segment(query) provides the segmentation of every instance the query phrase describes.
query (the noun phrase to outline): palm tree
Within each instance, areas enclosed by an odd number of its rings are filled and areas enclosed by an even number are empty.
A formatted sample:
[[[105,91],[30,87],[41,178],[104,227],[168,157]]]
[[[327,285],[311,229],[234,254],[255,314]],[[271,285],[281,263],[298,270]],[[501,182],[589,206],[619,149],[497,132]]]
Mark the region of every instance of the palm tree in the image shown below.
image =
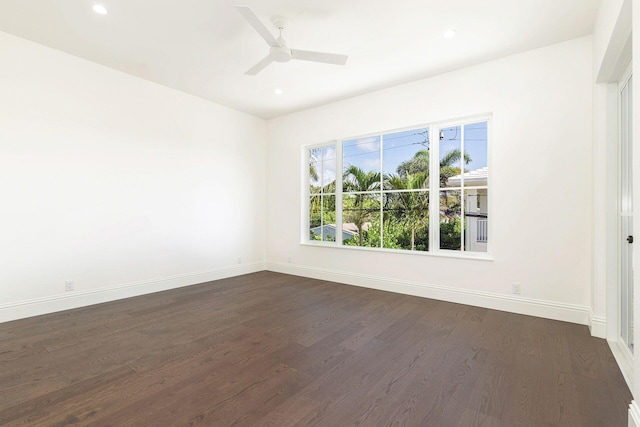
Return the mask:
[[[363,247],[363,232],[362,227],[370,217],[370,213],[366,211],[364,205],[369,195],[364,193],[375,190],[380,188],[381,182],[381,174],[378,172],[370,171],[366,172],[354,165],[351,165],[345,169],[343,176],[343,192],[357,192],[354,195],[354,210],[350,216],[358,230],[359,238],[359,245]]]
[[[393,203],[397,205],[403,212],[402,216],[407,220],[411,231],[411,250],[415,250],[415,238],[416,230],[420,228],[428,225],[428,217],[425,217],[424,212],[428,210],[428,196],[426,192],[418,191],[403,191],[388,194],[393,199]],[[426,189],[428,182],[428,175],[421,172],[414,174],[408,174],[404,177],[397,175],[391,175],[386,178],[386,182],[389,189],[396,190],[415,190]]]
[[[316,163],[318,159],[318,155],[322,149],[318,148],[314,148],[310,150],[309,155],[309,172],[311,180],[317,182],[319,178],[319,176],[315,166],[315,161]]]
[[[429,178],[429,150],[420,150],[414,154],[413,158],[399,164],[397,168],[398,176],[388,178],[388,182],[391,187],[395,189],[423,188],[428,186]],[[460,167],[460,161],[463,157],[460,149],[453,149],[441,157],[439,164],[439,176],[440,186],[443,190],[441,192],[441,201],[443,197],[448,206],[450,202],[446,186],[449,179],[454,176],[463,173],[464,169]],[[420,221],[420,209],[411,209],[410,207],[415,206],[417,207],[421,205],[420,201],[410,199],[409,194],[416,198],[417,194],[411,193],[405,193],[408,195],[404,197],[397,196],[398,202],[407,213],[407,219],[411,228],[411,246],[413,251],[415,247],[415,233],[418,227],[423,225]],[[422,175],[420,178],[422,187],[415,187],[414,183],[408,182],[410,180],[415,180],[418,175]],[[470,156],[465,152],[464,159],[465,165],[471,162]],[[454,204],[448,208],[457,212],[460,208]],[[456,215],[450,215],[445,211],[445,216],[450,219]],[[402,182],[403,178],[407,182]]]
[[[415,153],[413,158],[409,160],[400,163],[396,170],[400,177],[405,177],[409,174],[413,174],[422,173],[428,177],[429,164],[429,150],[420,150]]]
[[[413,158],[400,163],[396,170],[400,177],[405,177],[410,174],[414,175],[420,173],[425,174],[428,182],[429,170],[429,150],[420,150],[415,153]],[[448,179],[451,177],[461,173],[461,168],[453,166],[462,158],[460,149],[453,149],[443,156],[440,161],[440,178],[441,186],[445,186]],[[471,159],[467,152],[464,156],[465,164],[471,163]]]
[[[440,181],[441,187],[445,187],[448,180],[451,177],[462,173],[461,167],[452,166],[460,162],[461,156],[461,151],[458,149],[453,149],[443,156],[440,161]],[[464,161],[465,165],[471,162],[471,159],[467,152],[464,155]]]
[[[453,200],[449,197],[449,194],[446,188],[448,180],[452,177],[462,173],[467,170],[453,165],[459,165],[462,157],[459,149],[455,149],[450,151],[441,158],[439,176],[441,190],[441,204],[444,198],[445,205],[448,207],[442,212],[442,204],[441,207],[441,212],[449,221],[454,220],[460,210],[459,198],[454,197]],[[465,165],[471,162],[470,156],[466,153],[464,155],[464,163]]]

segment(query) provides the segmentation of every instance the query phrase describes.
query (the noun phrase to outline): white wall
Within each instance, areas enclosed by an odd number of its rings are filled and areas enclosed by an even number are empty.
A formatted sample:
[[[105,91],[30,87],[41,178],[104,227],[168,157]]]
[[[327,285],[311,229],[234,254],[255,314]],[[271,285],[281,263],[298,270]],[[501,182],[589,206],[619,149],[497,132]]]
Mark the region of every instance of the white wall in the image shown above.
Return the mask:
[[[339,102],[268,121],[271,143],[268,155],[268,267],[275,270],[334,279],[361,285],[374,285],[378,287],[587,323],[590,300],[592,217],[591,165],[592,111],[592,39],[586,37]],[[300,245],[301,203],[301,146],[340,138],[483,113],[493,113],[491,150],[493,262],[315,247]],[[511,298],[511,285],[514,281],[522,284],[522,298]]]
[[[0,32],[0,290],[0,321],[13,318],[203,281],[223,275],[265,268],[265,184],[266,123],[262,120]],[[74,280],[76,291],[64,293],[66,280]]]

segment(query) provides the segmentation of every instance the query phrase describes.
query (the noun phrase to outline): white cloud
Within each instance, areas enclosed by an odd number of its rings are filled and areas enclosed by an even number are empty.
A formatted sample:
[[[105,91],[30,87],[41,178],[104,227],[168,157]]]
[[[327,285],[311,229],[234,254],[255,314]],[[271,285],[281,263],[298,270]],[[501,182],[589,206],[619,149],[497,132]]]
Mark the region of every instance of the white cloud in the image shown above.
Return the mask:
[[[374,152],[379,151],[380,147],[380,142],[379,137],[369,137],[358,140],[356,144],[359,150],[365,152]]]
[[[322,150],[323,171],[322,182],[323,186],[335,180],[336,180],[336,151],[335,147],[328,147]]]
[[[365,168],[369,170],[378,171],[380,167],[380,162],[379,158],[367,158],[365,159],[364,160],[364,164]]]

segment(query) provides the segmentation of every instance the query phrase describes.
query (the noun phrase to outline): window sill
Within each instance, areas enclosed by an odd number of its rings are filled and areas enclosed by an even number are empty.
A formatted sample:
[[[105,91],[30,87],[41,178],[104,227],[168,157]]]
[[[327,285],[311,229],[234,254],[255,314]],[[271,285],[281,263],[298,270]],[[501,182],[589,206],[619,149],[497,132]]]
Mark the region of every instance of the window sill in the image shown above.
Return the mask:
[[[448,258],[452,258],[468,260],[487,261],[494,261],[493,256],[487,253],[474,252],[476,253],[441,250],[436,252],[431,252],[404,250],[377,248],[340,245],[341,246],[331,243],[327,243],[319,242],[315,243],[307,242],[300,242],[300,246],[331,248],[341,250],[349,250],[384,253],[417,256]]]

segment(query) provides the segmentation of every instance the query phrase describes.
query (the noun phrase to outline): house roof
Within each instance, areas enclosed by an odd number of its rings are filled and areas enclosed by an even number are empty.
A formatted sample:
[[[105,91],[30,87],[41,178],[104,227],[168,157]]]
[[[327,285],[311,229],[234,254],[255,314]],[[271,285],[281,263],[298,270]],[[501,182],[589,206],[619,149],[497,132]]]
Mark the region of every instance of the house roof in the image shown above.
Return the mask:
[[[317,234],[317,231],[324,235],[325,229],[330,229],[335,230],[336,228],[335,224],[324,224],[324,225],[311,228],[310,230]],[[357,231],[355,232],[343,227],[343,233],[347,233],[346,234],[351,236],[355,235]]]
[[[343,231],[353,235],[354,234],[358,233],[358,229],[355,223],[344,223],[343,226]],[[311,230],[318,230],[322,227],[330,228],[335,229],[337,225],[333,224],[325,224],[324,226],[320,226],[312,228]],[[372,224],[367,222],[363,224],[362,229],[363,227],[363,231],[367,231],[369,227]]]
[[[357,233],[358,229],[355,223],[344,223],[343,226],[343,230],[345,230],[353,233]],[[371,223],[367,222],[362,225],[362,227],[363,231],[367,231]]]
[[[448,184],[454,186],[459,186],[461,182],[461,178],[464,177],[464,185],[477,185],[475,186],[483,185],[487,185],[488,177],[488,167],[484,167],[478,169],[467,172],[466,173],[454,176],[448,179]]]

